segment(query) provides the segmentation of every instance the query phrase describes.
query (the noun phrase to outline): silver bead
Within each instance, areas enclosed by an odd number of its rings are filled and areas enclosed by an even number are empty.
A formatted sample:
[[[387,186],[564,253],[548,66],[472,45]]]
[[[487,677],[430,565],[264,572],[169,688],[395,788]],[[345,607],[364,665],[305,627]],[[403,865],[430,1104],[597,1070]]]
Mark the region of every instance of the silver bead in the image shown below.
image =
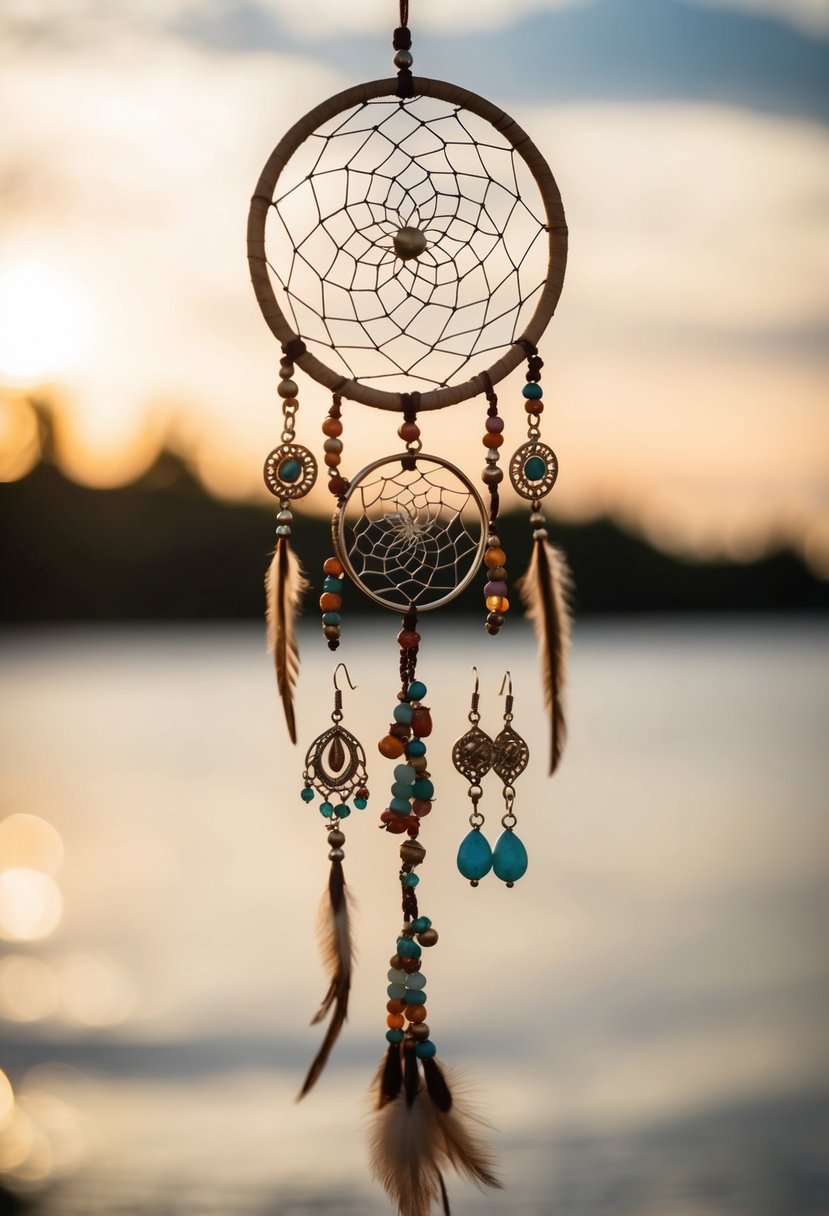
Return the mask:
[[[325,452],[330,453],[341,453],[343,449],[343,445],[342,441],[336,438],[327,438],[324,443],[323,447]]]
[[[400,856],[404,863],[415,866],[421,864],[426,855],[426,850],[418,841],[412,840],[406,840],[400,846]]]
[[[486,466],[482,473],[482,480],[487,485],[498,485],[503,479],[504,473],[500,468],[493,466]]]
[[[346,836],[340,829],[332,829],[328,834],[327,841],[331,847],[340,848],[345,842]]]
[[[276,528],[276,537],[289,537],[291,534],[291,528],[287,525],[281,525]]]
[[[548,534],[546,528],[537,528],[532,533],[532,540],[548,539]]]
[[[341,848],[335,847],[330,850],[328,856],[331,861],[342,861],[345,855],[344,852]]]
[[[293,519],[293,516],[291,511],[287,509],[283,509],[278,512],[277,517],[277,522],[282,524],[291,523]]]
[[[285,379],[280,381],[277,387],[277,391],[280,397],[285,398],[294,398],[298,396],[298,385],[291,379]]]
[[[533,511],[529,517],[529,521],[531,525],[544,527],[546,522],[543,513],[539,511]]]
[[[402,49],[397,51],[394,57],[393,62],[398,69],[411,68],[413,64],[413,57],[408,50]]]
[[[410,1032],[413,1038],[417,1041],[423,1041],[429,1038],[430,1034],[430,1029],[426,1023],[422,1022],[423,1023],[416,1023],[411,1025]]]
[[[406,762],[421,776],[426,771],[427,765],[427,760],[426,756],[420,756],[418,757],[407,757]]]

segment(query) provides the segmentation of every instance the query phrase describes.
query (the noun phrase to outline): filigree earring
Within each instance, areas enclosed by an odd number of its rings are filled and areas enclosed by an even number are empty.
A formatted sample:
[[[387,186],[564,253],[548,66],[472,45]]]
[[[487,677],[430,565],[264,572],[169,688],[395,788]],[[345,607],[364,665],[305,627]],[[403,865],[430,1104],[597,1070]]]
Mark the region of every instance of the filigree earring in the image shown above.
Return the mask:
[[[510,673],[506,671],[500,692],[502,696],[509,681],[504,714],[504,726],[494,741],[492,770],[502,779],[505,813],[501,820],[504,830],[497,842],[492,857],[492,867],[496,876],[510,888],[525,874],[528,867],[528,858],[526,848],[514,831],[517,821],[513,808],[515,794],[514,783],[527,766],[529,759],[529,749],[525,741],[513,728],[513,702],[512,681]]]
[[[337,675],[342,667],[350,687],[354,688],[345,664],[340,663],[334,673],[334,708],[331,715],[332,725],[314,740],[306,753],[302,802],[311,803],[317,792],[323,800],[318,808],[325,821],[331,866],[327,892],[324,896],[320,920],[321,952],[331,971],[329,988],[311,1024],[319,1023],[330,1013],[329,1025],[321,1047],[309,1070],[299,1096],[304,1096],[313,1086],[323,1069],[347,1016],[353,956],[348,903],[343,868],[345,835],[340,822],[350,816],[349,798],[358,811],[366,807],[368,798],[366,761],[363,747],[353,734],[342,726],[342,693],[337,684]]]
[[[468,716],[470,727],[456,742],[453,748],[452,759],[454,766],[470,783],[467,793],[473,806],[469,819],[471,830],[460,844],[457,856],[458,871],[475,887],[494,865],[492,848],[481,830],[486,819],[477,807],[483,792],[480,782],[493,766],[494,746],[493,740],[479,727],[479,683],[477,670],[474,666],[475,684]]]

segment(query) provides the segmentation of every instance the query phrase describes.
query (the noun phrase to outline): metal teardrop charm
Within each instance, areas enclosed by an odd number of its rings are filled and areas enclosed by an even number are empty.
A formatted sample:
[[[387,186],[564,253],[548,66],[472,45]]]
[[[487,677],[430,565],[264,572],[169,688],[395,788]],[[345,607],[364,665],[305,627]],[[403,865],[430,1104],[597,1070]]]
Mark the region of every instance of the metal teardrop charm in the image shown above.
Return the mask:
[[[331,773],[340,773],[345,765],[345,753],[339,732],[333,736],[328,752],[328,761]]]

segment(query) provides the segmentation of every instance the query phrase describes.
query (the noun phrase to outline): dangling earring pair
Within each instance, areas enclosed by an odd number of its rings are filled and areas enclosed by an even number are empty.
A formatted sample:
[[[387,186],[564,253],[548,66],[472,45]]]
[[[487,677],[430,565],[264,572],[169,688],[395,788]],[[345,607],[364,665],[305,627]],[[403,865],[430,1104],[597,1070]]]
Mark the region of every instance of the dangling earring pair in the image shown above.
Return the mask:
[[[518,820],[513,811],[515,795],[514,783],[526,767],[529,759],[529,750],[525,740],[513,729],[513,698],[511,674],[506,672],[500,691],[501,696],[508,682],[502,730],[493,741],[479,726],[479,684],[477,671],[475,667],[475,684],[468,717],[471,727],[454,745],[452,756],[454,767],[470,782],[468,795],[473,805],[469,820],[472,829],[462,841],[458,851],[457,864],[460,873],[475,887],[491,871],[510,888],[526,873],[528,862],[526,849],[514,830]],[[501,780],[505,811],[500,823],[504,829],[493,850],[482,830],[486,819],[477,806],[483,794],[481,781],[491,768]]]

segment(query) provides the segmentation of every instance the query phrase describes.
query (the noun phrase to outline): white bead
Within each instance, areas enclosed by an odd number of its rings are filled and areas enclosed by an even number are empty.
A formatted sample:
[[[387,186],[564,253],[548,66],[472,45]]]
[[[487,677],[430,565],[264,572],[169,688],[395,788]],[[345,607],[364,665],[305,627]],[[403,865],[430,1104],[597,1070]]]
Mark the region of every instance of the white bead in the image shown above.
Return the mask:
[[[404,984],[408,977],[405,971],[398,969],[390,969],[387,974],[387,977],[390,983]]]

